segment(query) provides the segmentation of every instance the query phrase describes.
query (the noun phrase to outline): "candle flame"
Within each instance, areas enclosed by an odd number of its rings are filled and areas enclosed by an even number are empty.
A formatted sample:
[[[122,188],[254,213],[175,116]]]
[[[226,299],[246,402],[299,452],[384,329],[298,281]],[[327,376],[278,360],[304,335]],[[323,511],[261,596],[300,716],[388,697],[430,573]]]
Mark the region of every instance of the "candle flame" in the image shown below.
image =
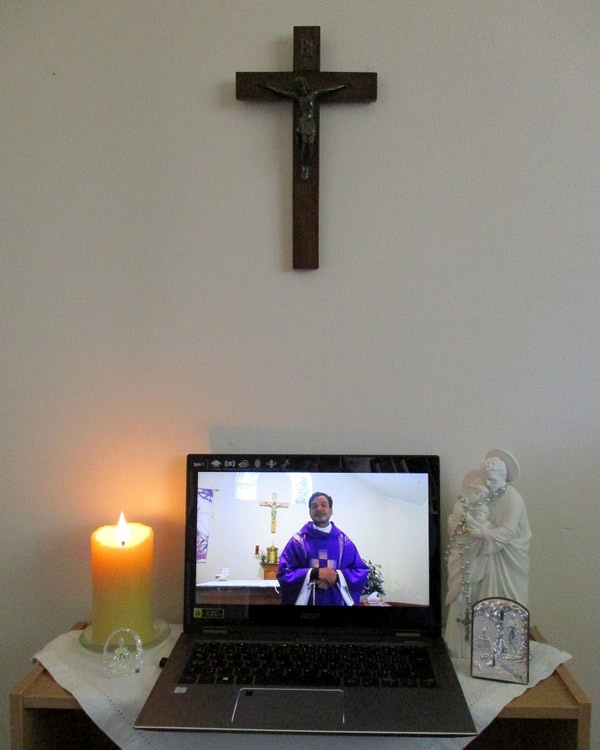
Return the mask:
[[[130,530],[128,525],[126,522],[123,511],[121,511],[118,523],[116,529],[117,540],[122,548],[126,545],[130,538]]]

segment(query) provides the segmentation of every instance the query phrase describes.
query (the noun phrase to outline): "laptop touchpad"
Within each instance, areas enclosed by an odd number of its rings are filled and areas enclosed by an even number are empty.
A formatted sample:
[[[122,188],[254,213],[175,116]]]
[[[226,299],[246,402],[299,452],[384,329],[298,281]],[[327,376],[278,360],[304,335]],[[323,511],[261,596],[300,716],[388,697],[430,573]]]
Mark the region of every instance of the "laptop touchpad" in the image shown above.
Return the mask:
[[[310,724],[311,730],[330,730],[343,728],[344,720],[344,694],[342,689],[301,689],[279,688],[244,688],[239,690],[231,721],[234,728],[258,730],[301,731]]]

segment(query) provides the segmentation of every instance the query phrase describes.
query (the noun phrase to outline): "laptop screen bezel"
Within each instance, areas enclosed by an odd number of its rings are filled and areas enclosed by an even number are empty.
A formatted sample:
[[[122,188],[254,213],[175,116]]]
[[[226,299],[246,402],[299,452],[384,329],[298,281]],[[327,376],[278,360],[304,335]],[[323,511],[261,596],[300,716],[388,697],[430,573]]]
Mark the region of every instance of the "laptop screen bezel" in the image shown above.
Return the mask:
[[[413,632],[437,638],[441,632],[441,565],[440,542],[440,461],[437,455],[349,454],[203,454],[187,455],[184,591],[184,631],[188,633],[201,633],[209,626],[273,628],[284,627],[305,627],[357,628],[375,631],[380,628],[405,633]],[[337,471],[351,471],[346,467],[358,464],[363,465],[367,460],[372,472],[407,473],[426,473],[428,477],[429,563],[429,604],[425,606],[379,607],[304,607],[273,605],[224,605],[205,607],[201,617],[196,616],[198,608],[196,601],[197,493],[199,472],[241,472],[240,464],[253,466],[260,461],[261,471],[284,471],[309,471],[313,473]],[[268,464],[277,467],[269,470]]]

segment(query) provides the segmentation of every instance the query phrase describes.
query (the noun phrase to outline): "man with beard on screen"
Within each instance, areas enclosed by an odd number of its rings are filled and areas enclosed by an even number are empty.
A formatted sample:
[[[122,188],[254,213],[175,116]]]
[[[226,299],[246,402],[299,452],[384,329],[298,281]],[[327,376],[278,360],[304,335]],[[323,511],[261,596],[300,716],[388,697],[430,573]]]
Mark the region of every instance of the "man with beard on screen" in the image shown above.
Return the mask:
[[[316,492],[310,497],[308,505],[311,521],[307,523],[289,540],[280,556],[277,577],[281,587],[282,604],[324,606],[358,606],[369,572],[368,567],[360,556],[356,547],[346,534],[333,524],[330,519],[333,513],[331,497],[323,492]]]

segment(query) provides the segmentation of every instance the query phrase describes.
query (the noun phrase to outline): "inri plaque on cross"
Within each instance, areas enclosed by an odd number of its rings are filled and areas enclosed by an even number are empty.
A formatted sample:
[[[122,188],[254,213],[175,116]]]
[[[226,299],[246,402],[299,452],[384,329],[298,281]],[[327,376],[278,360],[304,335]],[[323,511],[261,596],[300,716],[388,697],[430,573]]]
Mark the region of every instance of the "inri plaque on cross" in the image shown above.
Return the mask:
[[[319,261],[319,103],[351,103],[376,101],[377,95],[377,73],[327,72],[320,71],[320,27],[304,27],[294,27],[294,41],[293,72],[276,72],[236,73],[236,99],[270,102],[288,99],[294,103],[293,129],[294,136],[293,167],[293,269],[317,269]]]

